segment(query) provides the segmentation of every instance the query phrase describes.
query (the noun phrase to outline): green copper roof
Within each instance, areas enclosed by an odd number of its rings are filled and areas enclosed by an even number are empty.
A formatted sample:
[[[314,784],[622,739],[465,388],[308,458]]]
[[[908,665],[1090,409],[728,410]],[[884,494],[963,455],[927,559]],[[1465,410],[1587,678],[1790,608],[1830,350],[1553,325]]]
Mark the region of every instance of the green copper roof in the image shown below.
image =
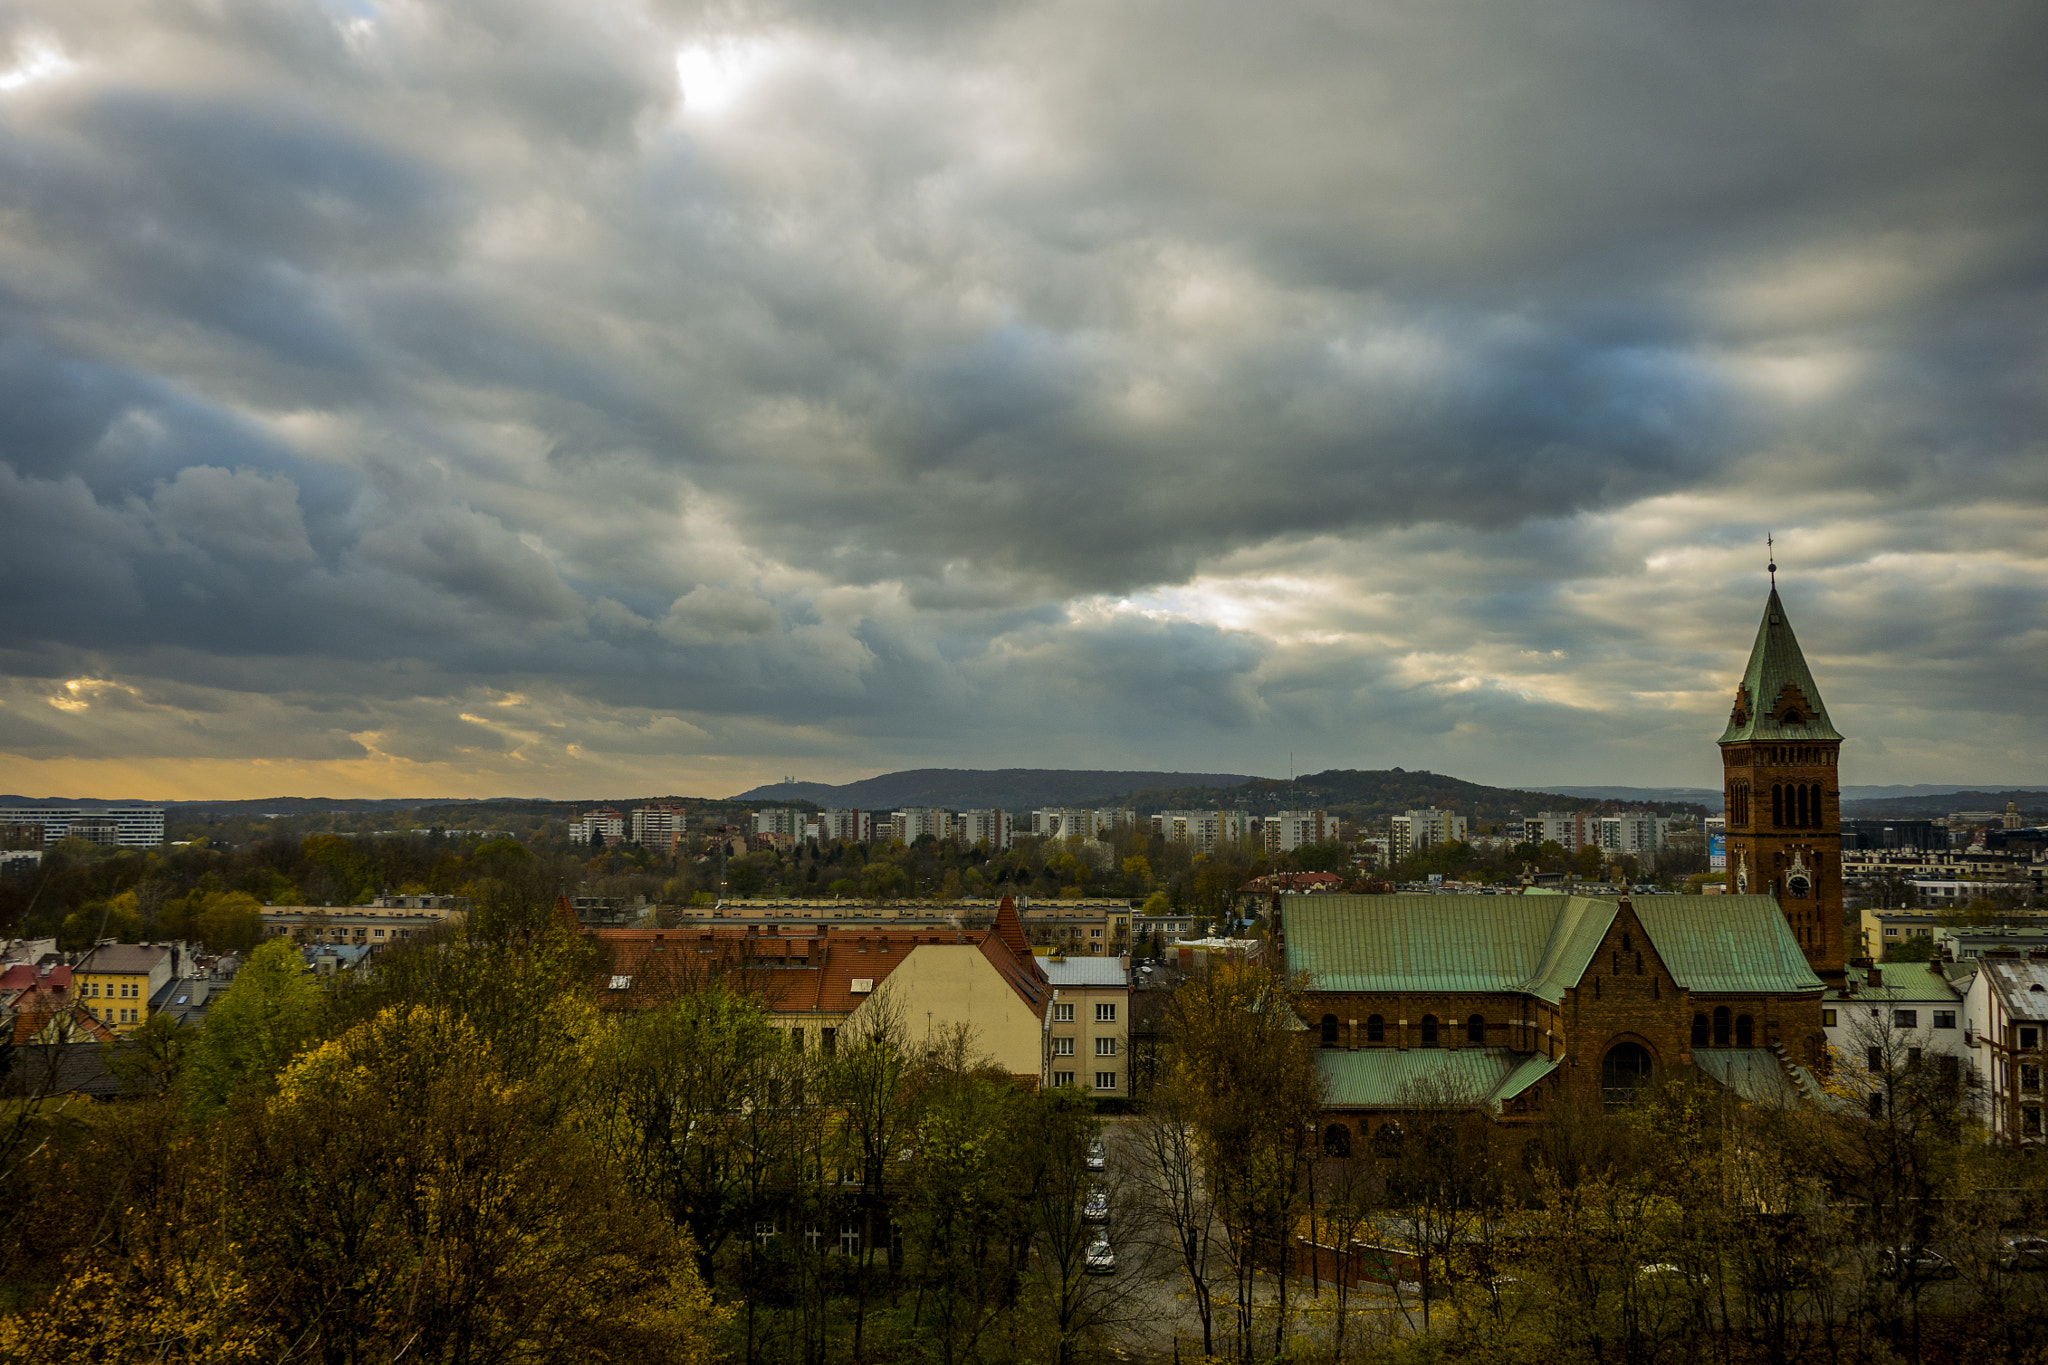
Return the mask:
[[[1725,744],[1754,740],[1814,740],[1837,741],[1843,738],[1832,726],[1818,689],[1797,642],[1777,591],[1772,587],[1729,723],[1718,743]],[[1796,709],[1802,723],[1781,723]]]
[[[1577,981],[1615,914],[1615,901],[1563,896],[1410,895],[1382,896],[1324,895],[1284,896],[1282,909],[1289,970],[1309,972],[1313,990],[1369,993],[1422,991],[1531,994],[1554,1004]]]
[[[1800,1105],[1802,1098],[1798,1087],[1770,1051],[1758,1048],[1741,1049],[1701,1048],[1692,1053],[1695,1064],[1711,1078],[1751,1103],[1777,1108],[1794,1108]]]
[[[1807,963],[1775,899],[1764,895],[1730,896],[1635,896],[1631,904],[1677,985],[1696,993],[1791,993],[1820,991],[1823,984]]]
[[[1962,998],[1939,966],[1931,963],[1882,963],[1881,974],[1882,985],[1874,988],[1868,984],[1868,969],[1853,967],[1846,969],[1846,980],[1856,984],[1857,990],[1853,995],[1831,989],[1826,995],[1830,1002],[1886,1001],[1921,1002],[1957,1001]]]
[[[1617,912],[1617,900],[1571,896],[1409,895],[1382,896],[1284,896],[1282,910],[1288,969],[1309,974],[1309,989],[1322,992],[1523,994],[1554,1003],[1582,979]],[[1659,956],[1680,986],[1698,993],[1818,992],[1823,985],[1807,965],[1774,899],[1767,896],[1672,896],[1637,897],[1631,902]]]
[[[1328,1080],[1327,1102],[1331,1108],[1374,1108],[1407,1109],[1428,1106],[1480,1106],[1498,1112],[1503,1102],[1521,1094],[1558,1065],[1540,1054],[1525,1054],[1502,1048],[1397,1048],[1375,1047],[1354,1051],[1323,1049],[1315,1053],[1318,1068]]]

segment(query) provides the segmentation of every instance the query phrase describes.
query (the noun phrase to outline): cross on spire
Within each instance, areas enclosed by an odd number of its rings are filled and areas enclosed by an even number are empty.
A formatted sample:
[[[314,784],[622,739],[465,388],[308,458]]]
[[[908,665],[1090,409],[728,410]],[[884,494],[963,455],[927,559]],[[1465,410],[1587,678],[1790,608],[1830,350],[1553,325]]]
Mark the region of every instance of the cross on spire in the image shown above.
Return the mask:
[[[1768,561],[1767,568],[1770,575],[1771,586],[1775,588],[1775,572],[1776,568],[1774,550],[1774,541],[1771,534],[1767,532],[1767,551]]]

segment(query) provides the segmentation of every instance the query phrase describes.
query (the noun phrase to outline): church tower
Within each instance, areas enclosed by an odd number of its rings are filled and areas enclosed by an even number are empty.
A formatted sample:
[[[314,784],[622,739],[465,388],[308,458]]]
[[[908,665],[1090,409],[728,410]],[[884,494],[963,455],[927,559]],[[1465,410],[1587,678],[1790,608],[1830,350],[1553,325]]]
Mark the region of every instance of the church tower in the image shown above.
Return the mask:
[[[1777,900],[1812,969],[1832,985],[1839,985],[1845,968],[1838,761],[1842,737],[1832,725],[1773,583],[1753,649],[1738,688],[1728,726],[1719,742],[1723,754],[1728,893],[1769,894]]]

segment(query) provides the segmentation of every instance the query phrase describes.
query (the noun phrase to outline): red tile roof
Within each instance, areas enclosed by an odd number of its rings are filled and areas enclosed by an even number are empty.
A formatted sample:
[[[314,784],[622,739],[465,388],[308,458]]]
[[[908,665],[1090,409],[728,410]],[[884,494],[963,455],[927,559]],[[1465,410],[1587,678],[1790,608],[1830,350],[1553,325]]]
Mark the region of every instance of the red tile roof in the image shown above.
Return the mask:
[[[601,995],[610,996],[612,978],[629,978],[618,994],[640,1004],[720,979],[760,996],[768,1009],[777,1014],[850,1013],[920,944],[970,944],[983,935],[971,931],[923,928],[897,930],[868,927],[837,929],[822,925],[793,932],[749,932],[745,926],[691,926],[674,930],[595,930],[602,961],[599,971]],[[865,982],[865,989],[854,991],[854,982]]]
[[[1000,900],[991,931],[1002,940],[1019,960],[1026,960],[1033,956],[1012,895],[1006,894]]]

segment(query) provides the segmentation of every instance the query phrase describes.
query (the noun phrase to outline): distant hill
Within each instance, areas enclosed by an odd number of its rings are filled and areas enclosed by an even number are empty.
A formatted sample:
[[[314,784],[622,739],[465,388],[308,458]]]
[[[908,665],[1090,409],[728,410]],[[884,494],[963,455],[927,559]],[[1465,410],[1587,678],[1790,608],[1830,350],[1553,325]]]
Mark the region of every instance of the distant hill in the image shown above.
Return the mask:
[[[1563,795],[1598,800],[1617,801],[1633,805],[1677,804],[1696,805],[1718,811],[1723,803],[1723,794],[1719,789],[1638,787],[1626,786],[1561,786],[1549,789]]]
[[[1979,790],[1939,790],[1929,793],[1887,797],[1880,799],[1849,799],[1849,789],[1845,789],[1842,809],[1845,817],[1879,819],[1928,819],[1958,811],[2002,811],[2008,802],[2016,802],[2022,813],[2030,813],[2037,820],[2048,811],[2048,790],[2037,789]]]
[[[1126,794],[1120,803],[1145,811],[1214,805],[1264,811],[1292,808],[1326,810],[1358,821],[1433,806],[1487,821],[1501,820],[1513,813],[1534,814],[1542,810],[1593,810],[1618,803],[1616,798],[1497,788],[1423,770],[1396,770],[1331,770],[1292,779],[1254,779],[1224,791],[1183,786],[1148,789]],[[1630,798],[1626,804],[1652,806],[1667,813],[1704,813],[1704,805],[1692,799],[1656,799],[1648,796]]]
[[[998,770],[921,769],[890,773],[841,785],[805,782],[772,784],[755,788],[730,799],[751,802],[809,802],[823,808],[888,809],[917,806],[956,808],[998,808],[1013,811],[1065,805],[1106,798],[1106,794],[1164,787],[1233,788],[1255,780],[1247,775],[1087,770],[1002,769]]]

